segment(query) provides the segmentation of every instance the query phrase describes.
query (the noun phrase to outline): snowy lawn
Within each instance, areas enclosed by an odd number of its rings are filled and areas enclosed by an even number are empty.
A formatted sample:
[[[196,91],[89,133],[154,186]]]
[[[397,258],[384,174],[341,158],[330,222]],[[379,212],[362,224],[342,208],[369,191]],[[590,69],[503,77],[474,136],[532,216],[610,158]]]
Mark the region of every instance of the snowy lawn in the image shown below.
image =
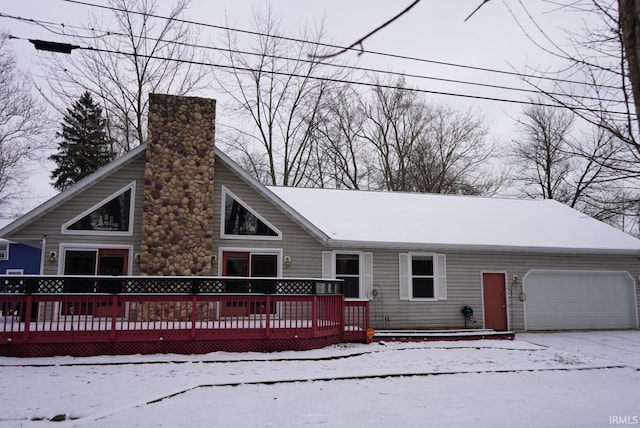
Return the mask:
[[[515,341],[478,341],[399,343],[390,342],[367,345],[340,345],[312,351],[264,354],[250,353],[216,353],[201,355],[110,356],[83,358],[66,357],[25,359],[0,357],[0,427],[339,427],[403,427],[446,426],[601,427],[623,422],[640,424],[640,331],[520,334]],[[60,422],[49,421],[56,415],[66,420]]]

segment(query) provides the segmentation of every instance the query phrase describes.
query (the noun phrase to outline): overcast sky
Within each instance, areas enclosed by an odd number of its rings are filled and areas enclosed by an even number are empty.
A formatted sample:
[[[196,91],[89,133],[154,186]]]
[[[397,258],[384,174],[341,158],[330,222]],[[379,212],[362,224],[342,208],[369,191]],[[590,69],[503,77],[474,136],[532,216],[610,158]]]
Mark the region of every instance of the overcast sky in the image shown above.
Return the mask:
[[[423,0],[408,13],[364,42],[363,49],[462,65],[510,71],[524,71],[527,66],[546,70],[554,67],[555,59],[537,47],[529,40],[507,8],[507,1],[495,0],[486,3],[465,23],[465,19],[483,0]],[[364,0],[324,0],[320,1],[274,0],[270,3],[275,13],[281,16],[281,28],[290,36],[297,36],[304,25],[324,25],[329,43],[348,46],[405,8],[412,1]],[[411,61],[365,53],[361,55],[346,53],[343,59],[355,65],[420,75],[531,89],[518,78],[466,68],[436,65],[432,62]],[[0,9],[1,14],[78,26],[86,24],[89,14],[108,14],[108,11],[58,0],[3,0]],[[253,10],[266,8],[267,1],[229,0],[193,0],[185,18],[199,22],[250,30]],[[434,102],[449,104],[464,110],[471,108],[486,116],[495,138],[507,139],[512,130],[513,119],[523,108],[519,104],[431,94],[426,96]],[[583,16],[561,9],[543,0],[524,2],[535,21],[556,41],[564,43],[564,30],[578,31],[583,25]],[[435,80],[415,79],[408,83],[424,90],[514,100],[527,100],[528,93],[484,88],[478,86],[448,83]],[[6,17],[0,17],[0,28],[12,35],[26,39],[33,38],[65,42],[64,38],[36,26]],[[37,53],[27,41],[15,40],[8,44],[18,57],[20,67],[29,70],[37,82],[44,72],[37,66]],[[519,2],[508,1],[514,15],[542,43],[544,38],[536,30]],[[43,171],[34,180],[39,202],[56,193],[47,185],[49,172]],[[215,43],[222,39],[222,32],[201,27],[200,43]],[[86,0],[94,4],[106,4],[106,0]],[[81,55],[83,51],[76,51],[71,55]],[[168,10],[163,5],[160,14]],[[210,93],[204,96],[217,96]]]

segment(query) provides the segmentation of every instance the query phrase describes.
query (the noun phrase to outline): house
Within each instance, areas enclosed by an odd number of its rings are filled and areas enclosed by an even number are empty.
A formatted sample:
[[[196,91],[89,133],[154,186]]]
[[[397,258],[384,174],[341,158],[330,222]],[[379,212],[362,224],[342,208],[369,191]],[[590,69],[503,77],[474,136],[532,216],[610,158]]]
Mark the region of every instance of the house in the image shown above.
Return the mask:
[[[12,276],[28,274],[37,274],[40,272],[41,258],[40,242],[29,242],[30,245],[9,241],[4,239],[0,239],[0,275],[5,275]],[[0,303],[0,315],[4,315],[11,312],[15,312],[17,306],[8,302],[4,298]],[[15,282],[7,278],[7,280],[0,280],[0,293],[11,293],[13,290],[12,284]]]
[[[151,94],[148,144],[139,146],[0,230],[0,237],[19,243],[42,240],[42,274],[113,275],[291,277],[319,277],[344,279],[343,293],[349,298],[369,299],[372,327],[393,329],[458,329],[462,327],[523,330],[638,328],[640,240],[554,201],[509,199],[343,190],[266,187],[254,179],[214,145],[215,100]],[[473,316],[462,315],[464,306],[472,309]]]
[[[41,257],[41,253],[40,242],[32,242],[28,245],[23,243],[12,242],[4,239],[0,239],[0,275],[11,275],[34,274],[40,273]]]

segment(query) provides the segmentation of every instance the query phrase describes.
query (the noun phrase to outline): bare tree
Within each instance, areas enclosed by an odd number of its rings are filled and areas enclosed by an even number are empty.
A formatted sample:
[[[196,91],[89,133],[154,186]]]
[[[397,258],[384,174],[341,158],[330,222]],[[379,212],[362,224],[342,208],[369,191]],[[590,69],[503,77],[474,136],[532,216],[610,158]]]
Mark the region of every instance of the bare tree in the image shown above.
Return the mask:
[[[266,184],[288,186],[313,185],[316,180],[311,160],[315,153],[313,132],[323,113],[327,96],[333,83],[327,77],[338,77],[316,58],[323,53],[320,45],[315,43],[303,43],[286,39],[281,31],[279,19],[269,7],[265,12],[254,12],[253,29],[255,33],[246,46],[232,33],[228,32],[225,42],[227,49],[228,73],[217,75],[219,89],[228,95],[232,101],[228,108],[240,125],[226,136],[223,142],[235,158],[255,176]],[[320,42],[324,35],[321,27],[315,31],[304,28],[298,39]]]
[[[493,146],[486,141],[488,131],[481,118],[470,112],[462,113],[445,106],[430,105],[420,98],[418,94],[407,89],[404,84],[404,80],[400,79],[391,87],[381,85],[375,88],[373,96],[366,108],[367,121],[363,127],[362,135],[375,153],[377,187],[393,191],[408,191],[442,193],[487,194],[496,191],[501,180],[489,171],[488,164],[493,152]]]
[[[521,118],[517,121],[518,137],[511,142],[510,155],[514,162],[515,181],[521,183],[521,192],[528,197],[541,197],[547,199],[553,199],[565,202],[570,198],[568,188],[569,176],[572,172],[572,165],[568,141],[574,118],[570,111],[554,109],[542,106],[531,105],[524,108]]]
[[[576,132],[573,128],[575,117],[570,111],[537,105],[526,106],[517,124],[518,137],[511,142],[510,153],[514,181],[521,184],[520,190],[524,196],[536,198],[554,199],[602,220],[615,224],[624,213],[615,207],[615,196],[621,194],[617,190],[619,180],[615,170],[610,167],[620,151],[624,149],[624,144],[602,128],[592,127],[590,131],[582,131],[576,136]]]
[[[592,126],[600,127],[628,146],[627,152],[615,159],[620,178],[640,177],[640,143],[638,143],[638,121],[635,110],[624,40],[616,0],[580,0],[562,5],[563,10],[580,15],[586,24],[582,33],[568,33],[566,43],[560,43],[550,39],[541,27],[536,25],[540,34],[529,34],[529,38],[541,48],[565,62],[557,69],[526,69],[527,74],[537,76],[539,78],[527,78],[528,82],[554,103],[571,111],[580,119]],[[552,87],[548,87],[547,82],[555,82]]]
[[[102,100],[112,140],[120,143],[114,152],[125,152],[146,140],[146,114],[148,106],[148,93],[156,92],[183,95],[190,93],[204,86],[205,71],[196,64],[196,47],[197,37],[194,29],[178,19],[189,5],[189,0],[177,0],[165,19],[156,17],[158,5],[156,0],[108,0],[113,12],[113,22],[118,29],[110,28],[110,19],[103,23],[104,16],[91,16],[85,30],[68,35],[77,43],[84,46],[90,39],[94,49],[77,52],[70,56],[51,55],[44,61],[51,74],[49,81],[53,91],[67,105],[86,90]]]
[[[314,168],[317,187],[329,187],[355,189],[368,188],[371,183],[371,163],[372,151],[370,146],[362,136],[366,121],[365,108],[361,95],[351,85],[345,85],[339,90],[333,92],[328,103],[328,107],[314,128],[314,136],[317,141],[314,145],[315,153],[311,160]]]
[[[5,35],[0,35],[0,207],[4,216],[12,214],[20,208],[16,205],[26,197],[24,182],[28,174],[35,167],[34,162],[41,160],[46,156],[45,149],[51,147],[44,137],[50,130],[50,125],[46,118],[44,106],[34,97],[29,77],[16,68],[15,59],[8,49]]]
[[[410,190],[433,193],[474,194],[490,195],[499,190],[503,180],[501,175],[493,173],[488,166],[494,154],[494,145],[487,141],[488,129],[482,117],[470,112],[460,112],[448,106],[437,106],[432,109],[430,120],[426,129],[426,134],[417,146],[411,157],[410,180]]]
[[[421,101],[416,93],[409,90],[405,87],[405,81],[401,78],[396,81],[393,87],[379,85],[374,89],[371,100],[366,107],[366,123],[363,130],[363,136],[375,150],[377,167],[377,187],[393,191],[406,191],[411,189],[410,177],[411,157],[416,147],[420,144],[426,133],[426,129],[431,119],[432,113],[431,108]]]
[[[628,230],[626,225],[638,223],[631,218],[638,217],[637,203],[639,199],[638,182],[640,178],[640,150],[637,108],[638,98],[633,95],[638,89],[634,82],[638,77],[638,47],[636,40],[638,5],[636,1],[616,0],[581,0],[563,4],[559,7],[565,12],[573,12],[579,15],[585,24],[580,32],[567,32],[568,37],[565,43],[554,41],[534,22],[539,34],[529,34],[529,38],[541,48],[565,61],[563,65],[554,70],[527,69],[527,74],[537,75],[539,79],[527,79],[542,94],[559,106],[571,111],[575,116],[580,128],[587,130],[588,138],[582,137],[577,147],[573,145],[570,151],[573,171],[583,171],[582,180],[571,184],[572,197],[567,197],[566,202],[589,214],[607,221],[616,226]],[[551,89],[543,82],[555,81]],[[572,174],[574,181],[579,176]]]
[[[622,40],[625,50],[629,71],[629,78],[631,83],[637,120],[640,122],[640,6],[636,0],[618,0],[618,10],[619,24],[622,35]]]

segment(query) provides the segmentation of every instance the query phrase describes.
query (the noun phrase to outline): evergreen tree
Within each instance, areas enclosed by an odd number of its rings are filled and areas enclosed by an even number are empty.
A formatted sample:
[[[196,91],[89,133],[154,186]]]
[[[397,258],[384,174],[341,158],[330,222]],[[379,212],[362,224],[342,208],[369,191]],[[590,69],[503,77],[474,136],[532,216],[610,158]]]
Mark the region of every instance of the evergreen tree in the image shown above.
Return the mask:
[[[106,121],[103,117],[102,108],[94,102],[88,90],[69,108],[63,118],[62,125],[62,132],[56,134],[62,139],[58,146],[58,153],[51,155],[50,159],[56,162],[57,166],[52,172],[51,177],[55,181],[51,184],[58,190],[64,190],[86,176],[113,160],[114,156],[111,143],[106,130]]]

